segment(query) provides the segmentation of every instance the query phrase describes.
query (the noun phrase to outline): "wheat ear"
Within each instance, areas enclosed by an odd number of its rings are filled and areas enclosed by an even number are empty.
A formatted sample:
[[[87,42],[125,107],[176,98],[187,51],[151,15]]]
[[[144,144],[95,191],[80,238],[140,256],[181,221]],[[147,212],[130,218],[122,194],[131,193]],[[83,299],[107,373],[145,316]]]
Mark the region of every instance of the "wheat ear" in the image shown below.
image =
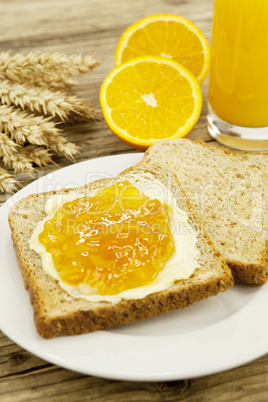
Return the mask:
[[[33,163],[28,157],[22,149],[20,152],[15,152],[14,154],[10,155],[4,155],[3,158],[3,162],[5,166],[9,169],[13,169],[15,174],[19,172],[25,172],[30,173],[34,171]]]
[[[46,166],[47,164],[52,162],[51,155],[49,149],[43,147],[32,145],[27,145],[20,150],[20,152],[17,152],[9,156],[4,156],[3,159],[4,165],[8,168],[13,169],[15,174],[22,172],[32,173],[35,170],[34,165],[40,166]]]
[[[62,91],[55,91],[45,88],[14,83],[9,80],[0,81],[0,100],[2,104],[19,106],[23,109],[29,109],[33,112],[43,113],[46,117],[48,115],[60,118],[64,123],[70,115],[78,115],[81,119],[89,121],[96,118],[96,113],[91,105],[79,99],[75,96],[71,96]]]
[[[11,193],[15,192],[18,182],[7,172],[8,171],[0,167],[0,192],[5,193]]]
[[[75,144],[68,141],[67,139],[60,135],[55,135],[51,132],[52,133],[46,133],[46,137],[48,145],[49,148],[56,154],[62,156],[62,155],[73,161],[74,161],[74,156],[78,153],[79,153],[80,148]]]
[[[49,149],[40,146],[32,145],[28,145],[22,148],[21,154],[32,164],[39,166],[39,167],[44,166],[52,162],[52,155]]]
[[[77,83],[71,78],[73,75],[88,74],[99,64],[92,56],[84,56],[78,55],[68,56],[58,53],[46,53],[32,52],[25,55],[17,53],[17,54],[11,56],[9,52],[2,52],[0,55],[0,78],[4,79],[6,78],[19,83],[23,83],[27,82],[36,84],[42,86],[47,86],[59,88],[69,87]]]
[[[13,168],[17,171],[21,171],[24,165],[27,172],[32,171],[31,165],[34,161],[27,156],[26,155],[18,144],[23,144],[27,142],[36,145],[45,145],[55,153],[59,155],[62,155],[74,161],[74,157],[79,151],[79,147],[72,143],[68,142],[64,137],[60,135],[61,131],[55,127],[55,123],[40,116],[36,116],[19,111],[5,105],[0,105],[0,127],[6,131],[2,135],[0,132],[0,154],[4,157],[4,162],[7,167]],[[20,152],[18,153],[18,146]],[[8,137],[9,134],[11,138]]]
[[[10,157],[15,153],[16,153],[19,147],[19,145],[17,144],[12,140],[4,133],[0,133],[0,156],[5,157]]]
[[[36,145],[47,145],[45,134],[46,133],[56,136],[61,132],[56,126],[55,122],[54,122],[49,118],[45,118],[41,116],[36,116],[16,108],[4,105],[0,105],[0,130],[6,134],[11,136],[9,137],[18,144],[23,144],[27,142]]]

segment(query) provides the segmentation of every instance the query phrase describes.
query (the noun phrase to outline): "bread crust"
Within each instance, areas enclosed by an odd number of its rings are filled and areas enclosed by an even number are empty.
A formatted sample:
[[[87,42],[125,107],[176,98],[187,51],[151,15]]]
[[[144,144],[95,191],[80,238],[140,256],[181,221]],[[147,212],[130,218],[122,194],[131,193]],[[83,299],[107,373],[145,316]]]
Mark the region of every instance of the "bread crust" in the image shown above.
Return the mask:
[[[235,282],[256,285],[264,285],[268,279],[268,241],[267,239],[265,249],[259,256],[258,263],[245,264],[240,261],[225,256],[223,251],[219,247],[225,260],[232,272]],[[249,158],[253,155],[258,155],[263,158],[264,154],[260,152],[256,152],[252,153],[248,152],[239,152],[239,153],[228,150],[216,145],[211,145],[199,139],[194,140],[184,139],[178,139],[176,140],[160,140],[146,151],[142,163],[154,164],[156,161],[151,162],[151,155],[153,155],[155,149],[156,149],[162,145],[160,144],[169,142],[171,144],[186,143],[190,142],[207,148],[222,152],[227,156],[242,157]],[[176,175],[180,183],[180,179],[179,160],[177,172],[169,166],[169,169],[173,171]],[[217,244],[216,239],[213,238],[213,241]],[[206,223],[203,224],[206,230]],[[191,167],[189,161],[189,170]],[[268,167],[268,160],[267,165]]]
[[[226,260],[227,263],[232,272],[233,277],[235,282],[239,283],[243,283],[257,285],[261,285],[265,284],[268,279],[268,239],[266,245],[266,249],[260,257],[260,261],[262,261],[262,264],[249,264],[245,265],[238,261]],[[193,142],[201,145],[205,147],[214,148],[214,147],[222,151],[227,155],[231,155],[235,156],[237,153],[227,149],[221,147],[217,145],[212,145],[208,144],[202,140],[196,138]],[[248,152],[239,152],[239,156],[240,155],[247,157],[252,154]],[[254,152],[255,155],[263,156],[263,153],[259,152]]]
[[[36,205],[40,215],[35,219],[42,220],[44,214],[43,209],[45,201],[48,197],[56,193],[66,193],[71,190],[65,190],[30,196],[15,205],[9,214],[9,222],[14,246],[25,286],[29,293],[30,299],[33,306],[35,323],[38,333],[45,338],[49,338],[61,335],[74,335],[106,329],[147,319],[151,317],[155,317],[173,310],[184,308],[196,302],[217,294],[233,286],[233,278],[229,269],[219,253],[215,248],[208,235],[199,228],[198,220],[194,213],[191,205],[180,191],[180,207],[184,206],[187,211],[191,226],[200,231],[199,237],[209,251],[215,267],[211,267],[211,275],[209,279],[202,280],[202,271],[199,278],[195,272],[191,278],[176,283],[166,290],[145,297],[137,300],[123,300],[115,304],[104,302],[93,303],[86,301],[80,304],[59,287],[58,283],[45,273],[40,263],[40,257],[36,255],[35,264],[31,263],[27,260],[26,255],[35,252],[25,249],[21,234],[18,229],[16,218],[23,219],[21,214],[28,214],[22,206],[27,201],[29,205],[33,204],[33,200],[37,201],[37,197],[41,198],[41,202]],[[134,172],[139,174],[152,173],[163,181],[165,175],[170,178],[171,174],[156,167],[145,167],[141,165],[137,167],[128,169],[115,179],[103,179],[83,188],[103,186],[126,177]],[[53,295],[53,291],[57,290],[58,294],[69,303],[75,305],[72,310],[59,314],[55,314],[49,304],[44,289],[44,283],[47,288],[47,292]],[[176,178],[172,174],[172,190],[174,194],[178,183]],[[36,222],[27,234],[29,238],[35,226]],[[60,305],[61,301],[56,300],[55,296],[55,302]]]

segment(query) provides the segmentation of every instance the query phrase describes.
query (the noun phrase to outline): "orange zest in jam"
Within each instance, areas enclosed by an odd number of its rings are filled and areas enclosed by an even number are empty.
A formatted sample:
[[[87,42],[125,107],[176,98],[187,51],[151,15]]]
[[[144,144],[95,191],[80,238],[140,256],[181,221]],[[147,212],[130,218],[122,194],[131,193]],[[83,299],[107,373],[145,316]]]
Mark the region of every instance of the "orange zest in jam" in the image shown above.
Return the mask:
[[[112,295],[130,289],[146,285],[152,282],[164,267],[166,262],[175,251],[175,247],[170,224],[170,207],[155,199],[151,199],[126,180],[97,191],[94,196],[85,196],[66,203],[58,209],[52,219],[45,222],[44,229],[39,235],[39,241],[52,256],[55,267],[62,281],[70,285],[78,286],[85,283],[102,295]]]

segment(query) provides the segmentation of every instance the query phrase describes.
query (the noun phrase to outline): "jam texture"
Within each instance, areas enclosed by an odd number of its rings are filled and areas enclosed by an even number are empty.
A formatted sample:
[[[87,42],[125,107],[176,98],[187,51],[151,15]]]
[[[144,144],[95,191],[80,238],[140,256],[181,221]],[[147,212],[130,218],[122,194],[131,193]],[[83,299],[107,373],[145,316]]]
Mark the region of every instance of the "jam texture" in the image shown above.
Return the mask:
[[[92,196],[85,196],[64,204],[60,207],[52,218],[45,223],[43,231],[39,235],[39,241],[52,256],[55,267],[62,281],[70,285],[87,284],[96,293],[103,295],[114,295],[126,290],[146,285],[152,282],[164,267],[166,262],[175,251],[175,246],[170,223],[171,208],[156,199],[151,199],[128,181],[122,181],[98,191]]]

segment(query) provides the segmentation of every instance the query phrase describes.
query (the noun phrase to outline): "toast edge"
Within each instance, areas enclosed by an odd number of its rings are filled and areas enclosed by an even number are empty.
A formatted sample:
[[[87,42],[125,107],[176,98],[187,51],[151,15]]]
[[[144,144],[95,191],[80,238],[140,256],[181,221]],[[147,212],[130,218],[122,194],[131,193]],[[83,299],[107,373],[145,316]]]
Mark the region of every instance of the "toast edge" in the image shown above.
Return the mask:
[[[253,264],[248,264],[246,265],[234,260],[226,259],[225,260],[228,266],[231,270],[234,278],[235,283],[242,283],[250,285],[263,285],[267,282],[268,278],[268,239],[266,245],[266,249],[262,256],[263,263],[259,265]],[[227,155],[235,155],[236,153],[230,150],[223,148],[218,145],[213,145],[209,144],[202,140],[198,139],[192,140],[183,138],[183,141],[190,141],[196,144],[198,144],[204,147],[213,148],[219,149]],[[145,153],[143,158],[140,164],[151,164],[152,162],[146,161],[147,155],[149,158],[151,146]],[[247,155],[247,152],[240,152],[239,154]],[[174,172],[173,172],[177,176],[178,182],[180,177]],[[255,152],[255,154],[263,154],[259,152]],[[166,141],[165,139],[161,141]]]
[[[196,302],[207,299],[209,297],[225,291],[232,287],[234,283],[233,278],[228,268],[223,260],[222,261],[224,272],[221,277],[215,278],[204,284],[194,284],[190,281],[179,291],[171,291],[169,290],[147,296],[142,299],[126,301],[122,301],[114,305],[106,303],[97,309],[79,310],[67,316],[49,319],[40,313],[38,306],[38,302],[33,285],[21,258],[16,243],[13,237],[13,242],[22,275],[24,282],[25,288],[29,293],[30,299],[34,312],[34,319],[37,331],[41,337],[48,339],[59,336],[70,335],[77,335],[117,327],[121,325],[128,325],[137,321],[142,321],[152,317],[157,317],[168,312],[185,308]]]
[[[229,289],[234,283],[233,277],[230,270],[211,240],[209,236],[202,227],[203,236],[213,249],[215,254],[220,260],[222,270],[218,277],[213,279],[205,283],[196,284],[191,282],[191,278],[187,280],[185,286],[178,290],[168,290],[153,294],[141,299],[128,301],[124,300],[114,305],[106,303],[96,309],[80,309],[71,314],[61,317],[49,318],[40,312],[38,296],[35,292],[35,288],[19,250],[19,243],[16,239],[16,235],[12,223],[12,214],[9,214],[9,222],[14,248],[16,252],[17,258],[24,282],[25,288],[29,293],[30,299],[34,312],[34,319],[37,330],[40,335],[45,338],[52,338],[57,336],[70,335],[76,335],[116,327],[125,324],[125,325],[133,323],[137,321],[142,321],[152,317],[156,317],[171,311],[180,309]],[[195,222],[199,221],[191,204],[186,196],[187,207]],[[133,168],[130,168],[121,173],[123,174]],[[141,162],[138,167],[145,167]]]

